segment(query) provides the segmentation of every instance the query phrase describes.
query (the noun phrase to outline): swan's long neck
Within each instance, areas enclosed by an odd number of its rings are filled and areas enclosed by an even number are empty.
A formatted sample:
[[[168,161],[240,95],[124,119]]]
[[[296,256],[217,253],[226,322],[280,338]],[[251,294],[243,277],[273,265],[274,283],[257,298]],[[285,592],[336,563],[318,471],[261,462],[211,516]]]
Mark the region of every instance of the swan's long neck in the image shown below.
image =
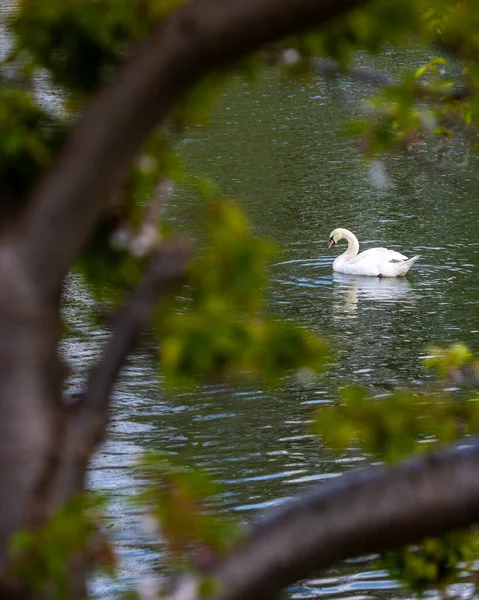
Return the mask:
[[[342,229],[342,237],[348,241],[348,247],[346,251],[340,257],[345,261],[346,261],[357,256],[359,249],[359,243],[355,235],[350,231],[346,229]]]

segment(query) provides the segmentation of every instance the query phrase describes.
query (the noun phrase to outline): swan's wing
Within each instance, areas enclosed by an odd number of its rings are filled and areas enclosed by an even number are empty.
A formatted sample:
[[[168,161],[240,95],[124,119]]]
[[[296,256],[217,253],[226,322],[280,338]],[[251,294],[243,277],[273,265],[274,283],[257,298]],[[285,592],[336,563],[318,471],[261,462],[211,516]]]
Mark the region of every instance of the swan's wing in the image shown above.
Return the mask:
[[[398,252],[384,248],[373,248],[360,253],[355,257],[347,261],[349,265],[350,264],[358,264],[364,260],[375,262],[401,262],[407,260],[407,257],[403,255]]]

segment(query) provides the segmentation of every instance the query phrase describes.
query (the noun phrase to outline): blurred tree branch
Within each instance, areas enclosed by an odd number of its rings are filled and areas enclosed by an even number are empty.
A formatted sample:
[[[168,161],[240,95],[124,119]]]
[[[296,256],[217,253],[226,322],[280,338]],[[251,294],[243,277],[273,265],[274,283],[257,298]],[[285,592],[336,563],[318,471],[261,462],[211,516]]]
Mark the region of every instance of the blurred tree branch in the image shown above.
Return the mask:
[[[145,327],[159,299],[184,279],[187,270],[189,251],[185,240],[176,240],[161,245],[153,254],[142,280],[132,292],[118,314],[110,337],[99,361],[90,371],[87,388],[80,402],[79,418],[83,420],[84,434],[88,431],[95,438],[100,438],[106,424],[110,393],[124,361],[136,342],[139,334]]]
[[[283,588],[309,575],[315,570],[327,568],[340,560],[384,551],[420,541],[429,536],[438,536],[453,529],[471,526],[479,521],[479,447],[477,443],[466,448],[453,448],[404,463],[392,469],[373,469],[343,476],[332,483],[324,483],[298,499],[270,512],[251,527],[249,540],[239,545],[227,558],[208,573],[218,585],[217,591],[209,596],[215,600],[264,600],[276,597]],[[197,597],[197,581],[190,576],[182,580],[170,596],[171,600],[188,600]]]
[[[127,357],[137,343],[139,335],[146,326],[159,299],[179,285],[185,277],[189,260],[189,247],[185,240],[174,240],[162,244],[152,255],[148,266],[143,277],[119,311],[112,326],[113,330],[100,358],[90,371],[86,391],[70,408],[67,419],[64,443],[52,491],[51,501],[54,506],[66,501],[73,490],[77,492],[81,490],[81,481],[76,481],[79,472],[70,468],[72,463],[81,462],[86,463],[98,444],[103,439],[108,421],[112,388]]]

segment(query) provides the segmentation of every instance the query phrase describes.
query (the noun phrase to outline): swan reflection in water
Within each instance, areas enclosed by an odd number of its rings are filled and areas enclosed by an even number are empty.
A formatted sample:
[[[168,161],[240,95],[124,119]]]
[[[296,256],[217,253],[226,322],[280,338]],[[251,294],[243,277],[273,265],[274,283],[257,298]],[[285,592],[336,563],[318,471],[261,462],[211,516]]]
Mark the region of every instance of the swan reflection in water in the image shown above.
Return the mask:
[[[333,277],[334,292],[333,311],[336,318],[343,318],[354,317],[360,301],[371,301],[391,304],[400,301],[411,300],[413,296],[411,294],[411,285],[406,278],[377,278],[364,276],[350,275],[334,272]]]

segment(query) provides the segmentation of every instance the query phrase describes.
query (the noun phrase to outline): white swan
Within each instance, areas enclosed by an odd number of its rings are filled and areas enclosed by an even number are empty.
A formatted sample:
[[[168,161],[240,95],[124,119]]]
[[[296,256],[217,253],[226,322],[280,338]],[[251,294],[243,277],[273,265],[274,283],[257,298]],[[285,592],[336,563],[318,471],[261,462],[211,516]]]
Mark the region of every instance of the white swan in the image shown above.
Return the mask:
[[[380,277],[393,277],[404,276],[419,257],[418,255],[409,259],[405,256],[395,251],[384,248],[376,248],[370,249],[358,254],[359,244],[355,235],[349,230],[342,228],[337,228],[331,232],[329,240],[329,248],[342,239],[348,240],[348,248],[343,254],[336,258],[333,264],[333,270],[342,273],[356,275],[362,275]]]

